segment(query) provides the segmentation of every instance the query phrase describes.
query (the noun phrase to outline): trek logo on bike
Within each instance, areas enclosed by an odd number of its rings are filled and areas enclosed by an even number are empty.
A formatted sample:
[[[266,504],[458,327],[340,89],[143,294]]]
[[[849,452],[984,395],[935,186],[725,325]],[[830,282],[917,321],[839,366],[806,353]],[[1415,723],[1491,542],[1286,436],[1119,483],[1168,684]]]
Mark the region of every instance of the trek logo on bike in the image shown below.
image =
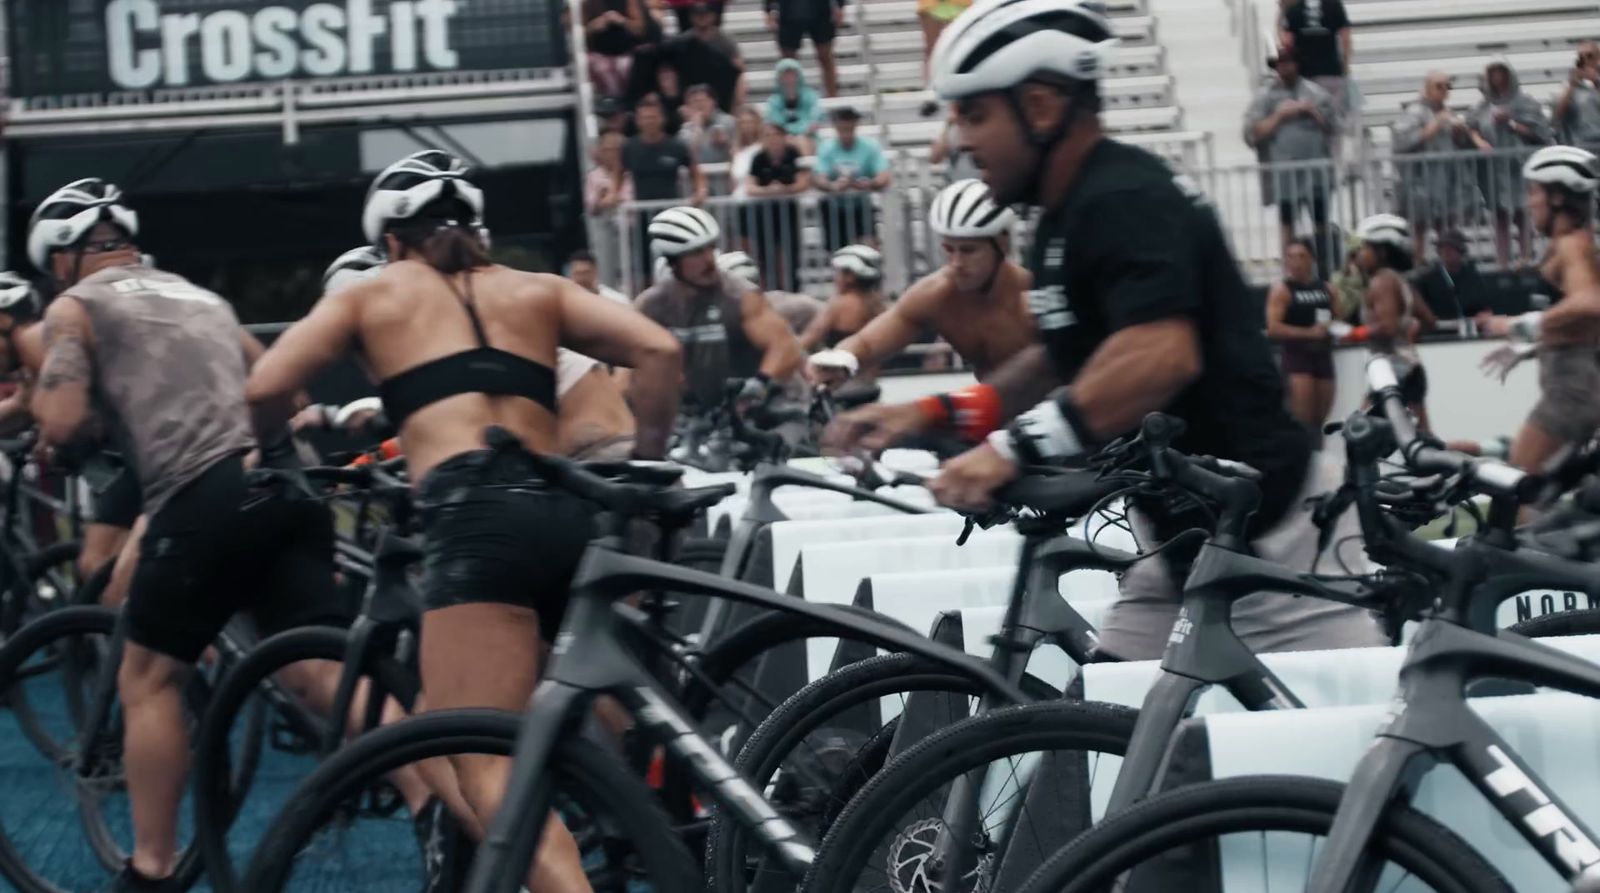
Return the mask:
[[[1484,777],[1485,782],[1500,799],[1507,799],[1521,792],[1534,802],[1534,809],[1522,813],[1522,822],[1538,837],[1551,839],[1558,857],[1574,875],[1600,862],[1600,848],[1581,833],[1573,821],[1551,799],[1498,745],[1489,745],[1487,752],[1501,767]]]

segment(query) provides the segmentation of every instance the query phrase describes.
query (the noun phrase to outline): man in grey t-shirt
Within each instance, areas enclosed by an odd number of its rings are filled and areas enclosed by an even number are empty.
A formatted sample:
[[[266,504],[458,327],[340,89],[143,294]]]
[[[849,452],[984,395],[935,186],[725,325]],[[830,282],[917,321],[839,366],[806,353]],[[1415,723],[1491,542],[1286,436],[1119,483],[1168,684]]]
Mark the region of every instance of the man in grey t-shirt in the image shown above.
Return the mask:
[[[108,433],[132,462],[144,500],[135,571],[123,611],[127,637],[117,680],[124,718],[124,771],[135,824],[133,853],[109,891],[176,891],[177,821],[186,779],[188,749],[184,686],[195,661],[236,611],[250,608],[263,637],[292,627],[343,620],[333,576],[331,515],[318,502],[264,498],[245,484],[244,456],[257,442],[245,400],[245,373],[262,348],[243,331],[226,301],[178,276],[145,265],[135,244],[139,221],[115,186],[91,177],[61,188],[40,204],[29,223],[29,260],[52,277],[60,292],[44,315],[44,355],[31,408],[43,441],[63,457],[78,454]],[[266,436],[262,462],[291,462],[293,452],[286,425],[291,407],[283,405],[257,415],[255,429]],[[325,673],[298,664],[283,681],[293,691],[329,684]],[[117,564],[134,560],[126,549]]]
[[[1275,76],[1265,83],[1246,112],[1243,138],[1255,150],[1262,161],[1270,163],[1329,161],[1337,113],[1333,99],[1324,88],[1302,77],[1295,51],[1286,48],[1279,51],[1274,61]],[[1327,234],[1328,210],[1327,198],[1333,185],[1333,168],[1330,164],[1298,164],[1262,172],[1263,204],[1278,205],[1282,245],[1286,247],[1295,236],[1295,222],[1300,206],[1309,206],[1316,235],[1319,258],[1331,257]]]

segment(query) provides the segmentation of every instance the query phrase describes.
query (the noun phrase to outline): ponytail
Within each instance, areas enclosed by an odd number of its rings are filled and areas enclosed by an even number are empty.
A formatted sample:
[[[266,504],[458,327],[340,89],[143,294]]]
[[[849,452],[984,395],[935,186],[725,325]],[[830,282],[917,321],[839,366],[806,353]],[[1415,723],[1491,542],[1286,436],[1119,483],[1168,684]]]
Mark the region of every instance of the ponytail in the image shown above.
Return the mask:
[[[416,216],[394,223],[389,230],[401,245],[405,255],[415,254],[423,262],[447,276],[492,264],[478,225],[469,209],[457,199],[449,198],[433,202]]]

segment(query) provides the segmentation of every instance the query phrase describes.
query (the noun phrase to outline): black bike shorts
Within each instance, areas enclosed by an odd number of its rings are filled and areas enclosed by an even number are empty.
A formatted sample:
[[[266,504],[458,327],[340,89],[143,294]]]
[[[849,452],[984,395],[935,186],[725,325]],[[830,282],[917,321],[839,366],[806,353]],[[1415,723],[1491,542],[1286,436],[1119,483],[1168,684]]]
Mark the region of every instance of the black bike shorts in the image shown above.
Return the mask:
[[[553,641],[560,625],[576,568],[595,531],[595,506],[566,493],[549,489],[535,474],[527,457],[506,451],[479,450],[453,456],[429,471],[417,491],[417,503],[426,538],[422,591],[427,611],[468,603],[502,603],[531,608],[539,614],[542,637]]]
[[[800,13],[791,18],[785,17],[780,9],[777,40],[780,49],[786,51],[796,51],[800,49],[804,38],[810,37],[814,45],[828,45],[834,41],[836,34],[836,27],[832,18],[830,9],[808,15]]]
[[[89,519],[91,523],[111,526],[130,530],[142,511],[142,493],[136,474],[132,468],[123,468],[103,489],[92,491],[92,509]]]
[[[130,640],[176,659],[193,663],[234,614],[248,609],[262,637],[310,624],[348,625],[352,608],[334,578],[334,532],[330,510],[319,502],[268,495],[247,485],[240,454],[221,459],[176,493],[151,517],[139,548],[139,562],[126,604]]]

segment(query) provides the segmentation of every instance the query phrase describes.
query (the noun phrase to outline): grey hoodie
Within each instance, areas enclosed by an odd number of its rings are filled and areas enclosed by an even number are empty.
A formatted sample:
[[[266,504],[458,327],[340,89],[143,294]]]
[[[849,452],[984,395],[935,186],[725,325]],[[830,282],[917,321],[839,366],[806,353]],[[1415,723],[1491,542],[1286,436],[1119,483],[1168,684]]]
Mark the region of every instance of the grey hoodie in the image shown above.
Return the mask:
[[[1480,187],[1487,203],[1495,209],[1512,209],[1522,206],[1521,166],[1524,158],[1511,150],[1547,144],[1552,140],[1551,128],[1538,102],[1522,91],[1516,73],[1504,59],[1494,59],[1486,67],[1479,81],[1483,99],[1468,117],[1469,126],[1498,150],[1493,156],[1483,159],[1479,174]],[[1509,88],[1501,95],[1491,95],[1488,74],[1495,68],[1503,68],[1509,76]],[[1496,121],[1496,113],[1501,110],[1509,112],[1509,119],[1504,122]],[[1512,121],[1528,129],[1526,137],[1512,129]]]
[[[1469,211],[1476,209],[1478,194],[1471,159],[1430,157],[1424,160],[1412,161],[1404,156],[1416,154],[1453,153],[1472,148],[1469,140],[1457,137],[1453,128],[1444,126],[1424,142],[1422,133],[1438,114],[1438,110],[1420,99],[1406,106],[1393,128],[1394,161],[1401,180],[1401,212],[1404,216]]]

